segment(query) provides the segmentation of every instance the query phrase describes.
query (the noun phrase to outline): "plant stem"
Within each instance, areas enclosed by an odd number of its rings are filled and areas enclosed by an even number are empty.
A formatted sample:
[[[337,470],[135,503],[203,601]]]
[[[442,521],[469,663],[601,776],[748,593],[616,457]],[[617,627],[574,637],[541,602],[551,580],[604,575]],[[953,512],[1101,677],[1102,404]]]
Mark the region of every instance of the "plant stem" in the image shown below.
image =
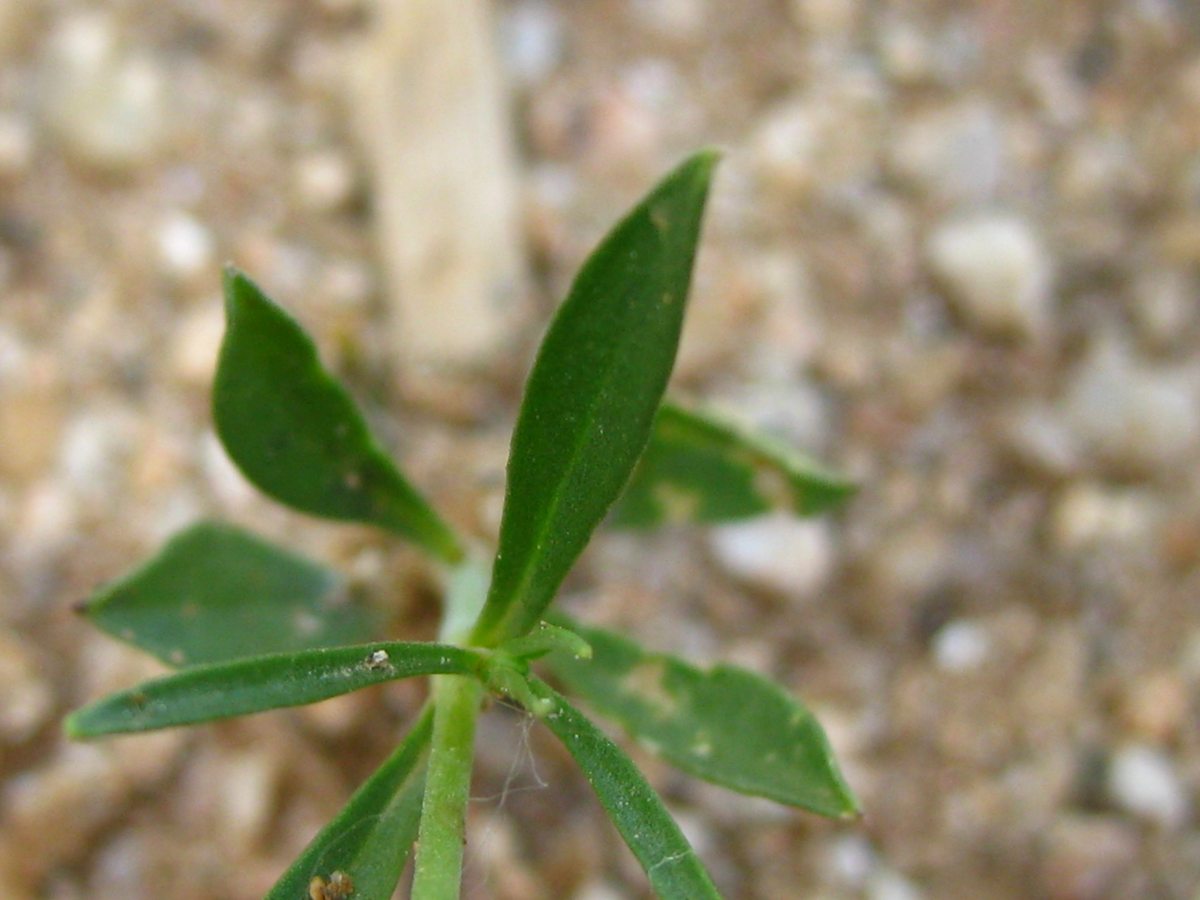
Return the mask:
[[[444,677],[434,676],[432,692],[434,711],[433,731],[417,845],[412,896],[415,900],[455,900],[459,896],[465,833],[465,814],[471,778],[475,724],[482,694],[482,686],[477,679],[458,676]],[[488,570],[479,562],[470,558],[449,572],[443,620],[440,637],[444,641],[456,643],[466,640],[487,591]]]
[[[435,676],[433,691],[435,707],[433,732],[417,846],[412,897],[416,900],[456,900],[459,895],[465,835],[465,816],[471,777],[475,724],[483,687],[476,679],[462,676]]]

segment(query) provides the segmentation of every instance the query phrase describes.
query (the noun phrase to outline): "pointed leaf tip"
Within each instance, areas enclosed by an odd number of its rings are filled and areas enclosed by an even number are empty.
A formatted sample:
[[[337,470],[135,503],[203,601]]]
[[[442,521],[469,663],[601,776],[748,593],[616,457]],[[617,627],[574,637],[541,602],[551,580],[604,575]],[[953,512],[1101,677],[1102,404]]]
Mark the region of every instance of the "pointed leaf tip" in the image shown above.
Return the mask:
[[[858,802],[840,770],[824,730],[807,708],[776,684],[742,668],[720,665],[705,671],[677,658],[650,652],[621,635],[555,618],[589,642],[595,652],[591,661],[579,661],[563,653],[548,657],[553,673],[597,711],[616,720],[635,738],[685,772],[745,794],[761,796],[832,818],[853,818],[859,814]]]
[[[201,521],[173,535],[155,556],[127,575],[103,587],[78,610],[105,632],[152,654],[173,668],[258,655],[356,643],[368,640],[377,632],[377,616],[359,601],[350,585],[338,574],[229,524]]]
[[[610,231],[584,264],[546,334],[529,377],[512,441],[499,543],[488,599],[473,638],[480,643],[497,643],[532,629],[627,480],[649,438],[654,416],[674,364],[711,175],[718,154],[708,150],[689,158],[668,175]]]
[[[296,321],[270,300],[245,274],[228,266],[224,275],[227,325],[213,391],[213,412],[217,433],[230,457],[247,478],[267,495],[300,511],[327,518],[373,524],[407,537],[450,563],[463,555],[457,537],[401,474],[379,444],[347,390],[321,365],[315,344]]]

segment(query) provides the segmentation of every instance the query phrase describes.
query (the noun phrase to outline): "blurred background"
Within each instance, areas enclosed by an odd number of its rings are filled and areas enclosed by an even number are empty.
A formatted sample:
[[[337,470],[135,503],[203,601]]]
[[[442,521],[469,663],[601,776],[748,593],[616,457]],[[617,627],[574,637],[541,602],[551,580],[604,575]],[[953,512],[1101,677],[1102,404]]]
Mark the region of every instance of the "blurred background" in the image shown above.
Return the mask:
[[[387,751],[421,702],[422,685],[402,684],[245,721],[87,745],[64,743],[58,720],[67,709],[162,670],[73,618],[70,606],[145,558],[172,532],[202,516],[233,520],[352,573],[394,617],[395,635],[429,637],[437,614],[431,574],[417,555],[368,530],[302,520],[254,494],[225,459],[212,432],[206,397],[222,329],[219,265],[235,260],[306,325],[418,484],[468,533],[489,540],[497,528],[508,436],[532,347],[584,254],[624,208],[688,151],[714,143],[728,151],[715,187],[675,389],[774,432],[858,477],[863,489],[838,515],[797,523],[782,518],[597,541],[567,586],[576,613],[702,663],[728,659],[775,677],[807,701],[824,723],[867,813],[860,823],[833,824],[696,783],[639,754],[729,898],[1200,898],[1200,305],[1200,7],[1190,0],[1076,0],[1054,3],[845,0],[377,0],[1,0],[0,5],[0,880],[7,898],[258,898]],[[563,753],[538,729],[499,709],[482,720],[466,874],[467,897],[601,899],[644,896],[643,877]]]

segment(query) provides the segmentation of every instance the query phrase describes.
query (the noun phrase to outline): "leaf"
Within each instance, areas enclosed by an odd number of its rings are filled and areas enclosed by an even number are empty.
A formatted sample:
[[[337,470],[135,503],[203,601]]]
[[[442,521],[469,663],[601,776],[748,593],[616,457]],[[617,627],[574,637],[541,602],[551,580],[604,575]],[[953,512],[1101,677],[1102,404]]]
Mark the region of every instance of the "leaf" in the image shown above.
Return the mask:
[[[747,670],[721,665],[706,672],[674,657],[649,652],[623,636],[571,622],[565,623],[593,647],[592,660],[579,660],[569,654],[557,653],[545,658],[556,676],[598,712],[619,722],[632,736],[657,755],[692,775],[745,794],[761,796],[829,817],[846,818],[858,815],[858,803],[841,775],[823,729],[807,709],[777,685]]]
[[[474,674],[484,663],[479,653],[453,646],[431,643],[384,642],[350,647],[313,650],[196,666],[112,695],[71,714],[65,722],[68,737],[91,738],[107,734],[139,732],[249,714],[276,708],[308,704],[382,682],[419,675],[443,674]]]
[[[427,708],[415,726],[389,758],[353,795],[337,816],[321,830],[266,896],[265,900],[295,900],[309,896],[309,887],[314,876],[330,881],[334,872],[341,872],[351,877],[354,893],[349,896],[365,898],[391,898],[402,872],[409,852],[417,836],[432,723],[432,707]]]
[[[616,527],[641,528],[686,522],[717,522],[748,518],[780,507],[801,515],[813,515],[847,498],[856,490],[854,484],[765,435],[754,434],[714,417],[664,403],[658,413],[650,442],[608,522]]]
[[[551,709],[541,718],[560,740],[580,766],[612,821],[646,873],[655,892],[665,900],[696,900],[721,897],[693,849],[659,798],[630,758],[569,702],[539,679],[531,678],[529,684],[534,694]]]
[[[213,410],[217,432],[227,452],[246,477],[262,491],[292,508],[321,517],[374,524],[411,539],[446,561],[455,562],[463,555],[456,536],[403,477],[370,432],[365,419],[343,386],[321,366],[315,345],[299,324],[278,307],[243,273],[228,267],[224,277],[227,325],[214,385]]]
[[[648,440],[654,416],[674,362],[703,210],[717,154],[707,151],[691,158],[669,175],[611,231],[585,263],[543,341],[527,385],[512,442],[499,542],[488,599],[474,636],[477,643],[493,643],[522,634],[536,623],[593,532],[623,487]]]
[[[101,629],[152,654],[173,667],[218,662],[267,653],[278,653],[364,642],[375,634],[375,615],[353,600],[348,584],[335,573],[232,526],[209,522],[196,524],[175,535],[153,559],[125,577],[101,589],[81,611]]]

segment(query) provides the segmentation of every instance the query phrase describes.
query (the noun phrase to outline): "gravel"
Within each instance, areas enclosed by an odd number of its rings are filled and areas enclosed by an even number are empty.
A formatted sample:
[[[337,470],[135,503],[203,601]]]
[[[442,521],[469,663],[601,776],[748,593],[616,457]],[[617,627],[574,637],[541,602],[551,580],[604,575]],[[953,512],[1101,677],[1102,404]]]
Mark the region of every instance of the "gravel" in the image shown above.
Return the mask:
[[[1108,789],[1114,803],[1131,814],[1164,828],[1178,828],[1186,822],[1189,816],[1189,804],[1184,786],[1170,757],[1154,747],[1136,744],[1120,748],[1112,760],[1108,781]]]
[[[821,716],[867,812],[861,822],[832,823],[727,797],[638,755],[704,846],[729,897],[913,898],[1193,898],[1200,876],[1197,847],[1200,527],[1200,315],[1199,21],[1189,3],[876,5],[854,0],[718,3],[695,0],[496,0],[496,19],[519,142],[524,234],[541,316],[520,319],[519,345],[530,349],[590,244],[658,174],[698,145],[724,146],[676,389],[724,404],[862,479],[847,508],[810,523],[771,517],[720,528],[606,538],[582,560],[570,583],[572,612],[702,662],[731,658],[783,681]],[[0,2],[0,737],[0,878],[14,897],[257,898],[394,744],[421,701],[420,686],[403,684],[338,707],[90,745],[67,745],[57,724],[65,710],[162,670],[68,615],[69,606],[141,561],[168,531],[202,515],[228,518],[354,574],[397,615],[397,638],[428,626],[430,577],[413,552],[368,531],[302,520],[263,500],[224,457],[212,432],[206,393],[221,328],[218,266],[228,258],[250,271],[310,329],[422,488],[481,541],[496,528],[507,435],[527,356],[482,377],[414,392],[400,385],[383,256],[371,237],[380,171],[356,139],[347,73],[371,29],[371,5],[355,0],[303,4]],[[472,810],[467,897],[641,897],[645,883],[560,748],[499,710],[485,716],[537,759],[537,780],[505,793],[513,754],[484,753],[476,785]]]
[[[1051,299],[1052,267],[1044,246],[1027,222],[1012,216],[993,214],[975,214],[969,217],[950,220],[938,226],[929,238],[928,255],[933,274],[942,281],[966,318],[983,331],[1044,340],[1052,323]]]

